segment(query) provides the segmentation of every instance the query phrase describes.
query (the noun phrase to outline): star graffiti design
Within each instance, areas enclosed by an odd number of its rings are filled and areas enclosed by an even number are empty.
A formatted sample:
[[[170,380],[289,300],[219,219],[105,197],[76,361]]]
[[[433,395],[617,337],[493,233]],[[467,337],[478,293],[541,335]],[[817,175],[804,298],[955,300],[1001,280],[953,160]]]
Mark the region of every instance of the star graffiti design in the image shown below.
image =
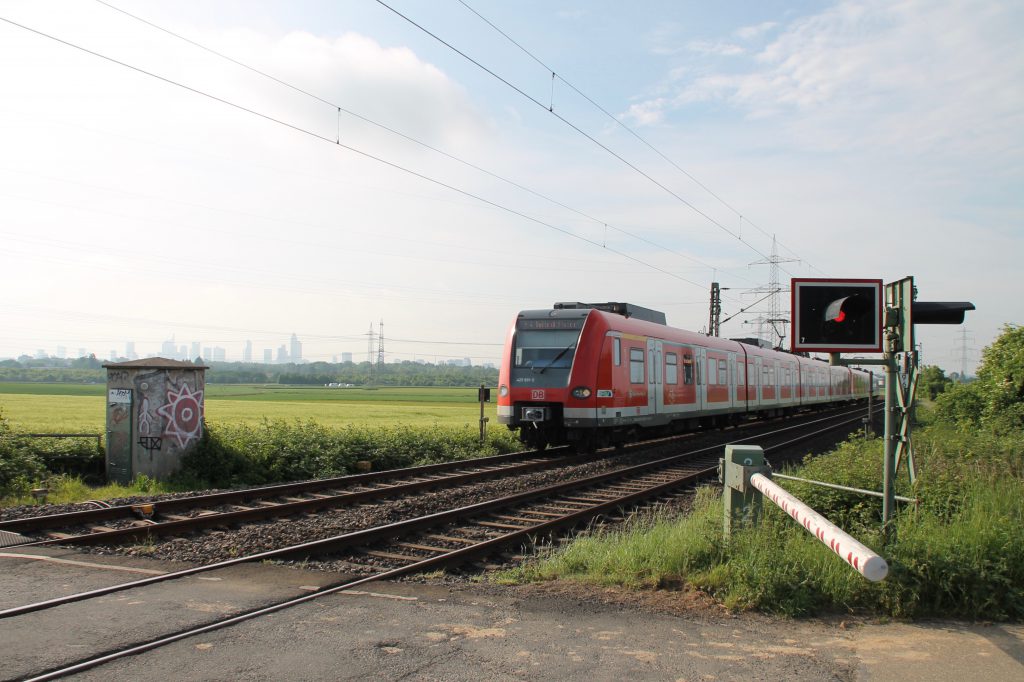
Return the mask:
[[[167,404],[158,408],[157,413],[168,419],[163,435],[175,438],[180,448],[184,448],[194,440],[198,439],[201,433],[203,410],[201,402],[203,398],[203,391],[191,392],[186,382],[177,391],[167,390]]]

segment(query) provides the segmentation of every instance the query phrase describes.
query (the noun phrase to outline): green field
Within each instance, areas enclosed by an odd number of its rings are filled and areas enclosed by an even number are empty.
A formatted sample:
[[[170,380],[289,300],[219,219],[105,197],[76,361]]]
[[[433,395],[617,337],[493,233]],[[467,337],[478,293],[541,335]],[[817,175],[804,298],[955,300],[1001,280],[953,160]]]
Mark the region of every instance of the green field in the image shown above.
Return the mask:
[[[337,388],[267,385],[207,384],[205,396],[206,417],[209,424],[256,424],[265,420],[313,420],[326,426],[364,425],[449,426],[477,425],[479,416],[476,388]],[[0,411],[16,430],[31,432],[86,432],[99,433],[105,430],[105,385],[18,383],[0,383]],[[486,404],[485,411],[492,426],[496,424],[494,402]]]

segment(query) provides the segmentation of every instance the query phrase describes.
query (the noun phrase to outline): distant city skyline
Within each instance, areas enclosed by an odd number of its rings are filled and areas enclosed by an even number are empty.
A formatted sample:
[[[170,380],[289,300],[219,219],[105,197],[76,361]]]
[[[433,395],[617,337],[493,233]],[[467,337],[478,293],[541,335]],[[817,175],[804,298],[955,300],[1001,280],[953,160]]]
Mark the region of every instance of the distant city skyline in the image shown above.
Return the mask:
[[[149,353],[139,350],[148,347],[131,340],[123,341],[123,352],[112,348],[103,354],[86,347],[79,347],[77,357],[88,357],[92,355],[103,361],[133,360],[148,357],[161,357],[177,360],[193,360],[200,358],[205,361],[226,362],[249,362],[257,364],[299,364],[319,361],[336,363],[353,362],[358,363],[367,361],[368,351],[340,351],[323,358],[303,358],[303,341],[293,332],[285,342],[279,343],[276,347],[256,348],[252,340],[246,340],[240,343],[240,348],[236,354],[229,348],[217,345],[211,346],[195,340],[184,342],[177,340],[177,334],[172,334],[170,338],[149,346],[156,349]],[[384,361],[388,363],[408,361],[413,362],[427,362],[440,365],[497,367],[495,359],[468,356],[464,354],[397,353],[385,350]],[[68,359],[67,345],[57,345],[54,352],[42,348],[1,359],[16,359],[20,357],[28,357],[34,359]],[[377,361],[376,346],[368,358],[372,363]],[[259,351],[259,360],[253,359],[254,351]]]

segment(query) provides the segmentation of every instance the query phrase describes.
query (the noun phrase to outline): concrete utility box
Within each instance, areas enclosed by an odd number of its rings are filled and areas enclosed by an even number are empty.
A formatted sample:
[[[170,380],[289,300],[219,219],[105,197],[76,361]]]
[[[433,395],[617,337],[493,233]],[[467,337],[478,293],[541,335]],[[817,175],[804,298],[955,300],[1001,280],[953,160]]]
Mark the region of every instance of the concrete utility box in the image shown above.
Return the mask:
[[[185,362],[156,357],[103,365],[107,370],[106,468],[108,480],[126,484],[141,473],[157,479],[165,479],[179,469],[183,457],[199,440],[203,433],[205,371],[208,367]]]

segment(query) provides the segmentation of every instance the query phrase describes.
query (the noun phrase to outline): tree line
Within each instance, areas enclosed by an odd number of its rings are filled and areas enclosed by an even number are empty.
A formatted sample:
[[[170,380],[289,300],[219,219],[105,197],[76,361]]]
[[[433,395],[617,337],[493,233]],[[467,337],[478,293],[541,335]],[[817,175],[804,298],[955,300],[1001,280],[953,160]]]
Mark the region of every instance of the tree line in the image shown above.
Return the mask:
[[[463,386],[496,385],[499,371],[494,368],[423,364],[408,361],[378,365],[367,362],[355,363],[351,362],[337,363],[318,362],[298,364],[290,363],[275,365],[235,362],[208,362],[196,357],[194,363],[209,366],[205,381],[212,384],[234,384],[267,383],[309,385],[348,384],[359,386]],[[0,361],[0,381],[10,382],[83,383],[106,383],[106,370],[101,367],[104,363],[93,356],[73,359],[40,359],[24,357]]]

